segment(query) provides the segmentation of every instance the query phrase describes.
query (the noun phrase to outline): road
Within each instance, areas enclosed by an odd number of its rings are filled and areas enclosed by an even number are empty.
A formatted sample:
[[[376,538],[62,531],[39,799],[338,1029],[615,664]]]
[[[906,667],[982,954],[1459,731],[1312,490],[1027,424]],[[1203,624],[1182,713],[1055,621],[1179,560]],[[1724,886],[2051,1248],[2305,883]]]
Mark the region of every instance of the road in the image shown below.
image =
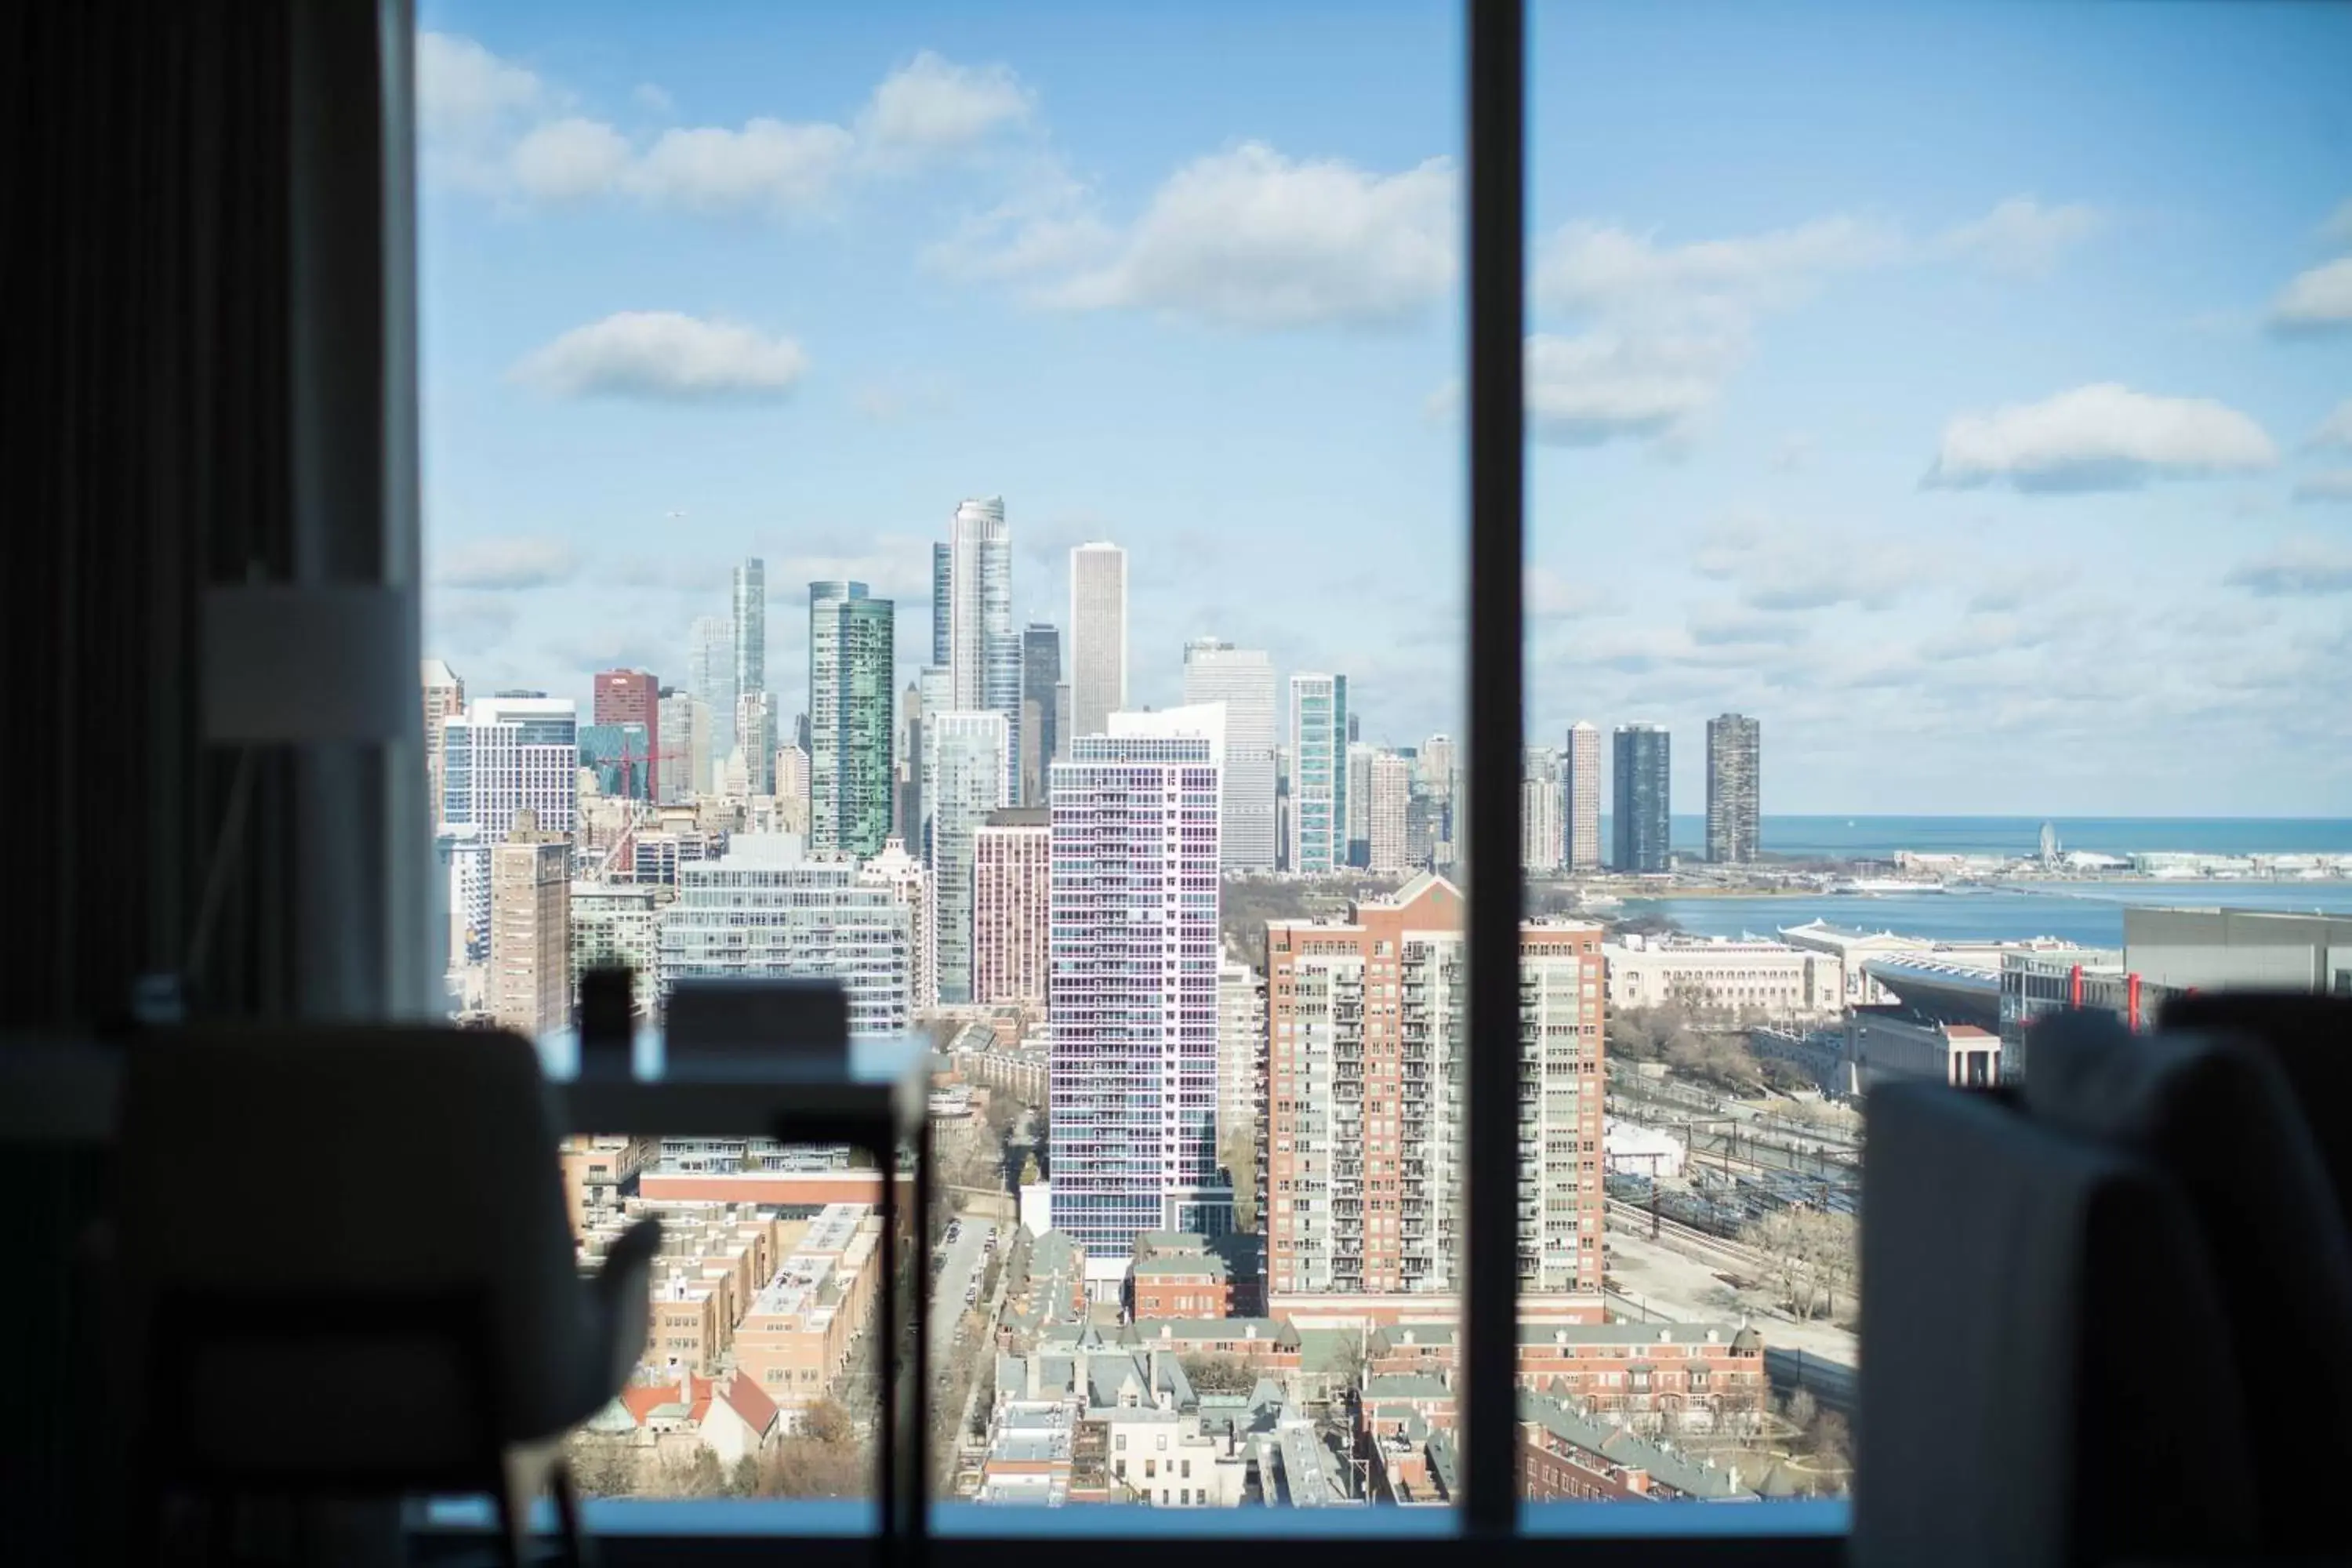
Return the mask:
[[[961,1218],[956,1239],[946,1247],[944,1266],[929,1280],[930,1347],[935,1382],[943,1375],[956,1352],[955,1331],[963,1314],[970,1310],[964,1299],[967,1289],[981,1282],[989,1258],[983,1246],[994,1229],[986,1219]],[[1000,1251],[1005,1243],[998,1241]]]
[[[1826,1321],[1800,1323],[1769,1304],[1763,1290],[1739,1290],[1724,1280],[1726,1256],[1694,1257],[1669,1241],[1650,1242],[1643,1220],[1622,1220],[1612,1214],[1608,1225],[1609,1272],[1617,1288],[1612,1308],[1635,1319],[1737,1323],[1743,1315],[1751,1320],[1769,1348],[1799,1349],[1849,1367],[1859,1362],[1856,1335]]]

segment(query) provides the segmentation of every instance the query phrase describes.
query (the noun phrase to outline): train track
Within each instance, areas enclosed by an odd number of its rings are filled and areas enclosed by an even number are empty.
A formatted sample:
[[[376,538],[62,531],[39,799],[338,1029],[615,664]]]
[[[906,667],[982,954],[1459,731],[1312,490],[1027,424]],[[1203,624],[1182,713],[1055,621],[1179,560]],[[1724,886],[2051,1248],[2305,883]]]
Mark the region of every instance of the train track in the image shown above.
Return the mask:
[[[1729,1266],[1743,1279],[1762,1279],[1768,1274],[1764,1261],[1750,1248],[1661,1215],[1655,1218],[1658,1239],[1688,1247],[1705,1258]],[[1631,1233],[1646,1236],[1650,1233],[1654,1217],[1647,1207],[1612,1197],[1607,1200],[1609,1216]]]

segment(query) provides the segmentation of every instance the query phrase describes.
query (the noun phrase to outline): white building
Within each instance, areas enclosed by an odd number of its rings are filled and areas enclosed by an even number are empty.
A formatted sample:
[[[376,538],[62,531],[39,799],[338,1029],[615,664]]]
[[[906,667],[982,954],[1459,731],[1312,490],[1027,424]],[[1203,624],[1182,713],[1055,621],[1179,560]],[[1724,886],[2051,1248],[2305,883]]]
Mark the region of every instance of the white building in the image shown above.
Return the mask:
[[[1559,752],[1547,746],[1524,749],[1520,819],[1522,865],[1528,872],[1541,874],[1557,871],[1564,864],[1566,850],[1564,811],[1566,801]]]
[[[1217,1142],[1221,1152],[1239,1135],[1255,1146],[1262,1121],[1265,1085],[1265,984],[1250,964],[1228,959],[1220,963],[1218,978]]]
[[[1276,678],[1269,655],[1263,650],[1241,649],[1217,638],[1199,638],[1185,644],[1183,701],[1188,705],[1221,702],[1227,711],[1226,752],[1221,836],[1226,869],[1272,870],[1276,859],[1275,749],[1276,741]]]
[[[1107,542],[1090,542],[1075,547],[1070,552],[1070,682],[1072,689],[1072,723],[1068,738],[1107,733],[1108,715],[1127,707],[1128,683],[1127,619],[1128,616],[1127,554],[1121,547]]]
[[[1367,770],[1367,802],[1368,868],[1376,873],[1392,875],[1402,873],[1411,865],[1407,847],[1407,816],[1412,790],[1412,763],[1393,751],[1376,752]]]
[[[1221,1184],[1216,1150],[1221,781],[1211,738],[1198,734],[1087,735],[1073,736],[1070,759],[1052,768],[1052,908],[1050,963],[1053,1224],[1100,1258],[1126,1253],[1140,1231],[1180,1228],[1214,1236],[1231,1229],[1232,1192]],[[1184,722],[1178,713],[1130,716],[1171,725]]]
[[[1380,753],[1377,747],[1367,742],[1350,742],[1346,745],[1347,785],[1345,799],[1346,858],[1349,864],[1370,866],[1370,787],[1373,759]]]
[[[1844,1006],[1844,967],[1836,956],[1774,942],[1715,939],[1646,938],[1637,934],[1602,945],[1610,1010],[1675,1004],[1703,1012],[1780,1018],[1820,1016],[1839,1014]]]
[[[974,861],[977,834],[992,813],[1007,805],[1011,783],[1004,760],[1011,738],[1003,714],[991,710],[950,710],[925,715],[924,793],[929,821],[931,881],[941,1003],[955,1004],[972,1001],[973,966]]]
[[[573,881],[570,893],[571,949],[575,977],[596,968],[622,964],[632,970],[634,1010],[642,1015],[650,1012],[657,993],[660,912],[671,897],[669,889],[652,883]]]
[[[711,720],[707,705],[689,690],[663,687],[657,700],[659,739],[656,763],[661,805],[685,804],[697,795],[712,794]]]
[[[1885,1004],[1892,998],[1864,969],[1865,960],[1874,957],[1936,952],[1936,944],[1929,940],[1882,931],[1874,932],[1834,925],[1819,919],[1799,926],[1780,929],[1779,936],[1790,946],[1836,956],[1843,966],[1842,992],[1846,1006]]]
[[[951,520],[947,555],[945,655],[950,688],[945,707],[961,711],[994,711],[1004,717],[1013,774],[1007,780],[1007,804],[1017,795],[1021,709],[1021,642],[1013,624],[1012,600],[1012,546],[1003,498],[968,499],[958,505]]]
[[[1567,827],[1570,868],[1580,872],[1600,870],[1602,863],[1600,831],[1602,739],[1597,725],[1580,721],[1570,728],[1566,752]]]
[[[442,732],[445,825],[474,826],[487,842],[501,841],[510,830],[519,809],[530,808],[541,831],[567,835],[576,826],[579,780],[578,715],[574,700],[534,695],[477,698],[465,714],[446,718]]]
[[[887,840],[882,853],[860,864],[857,876],[862,883],[888,889],[898,904],[908,911],[910,921],[910,1005],[917,1010],[929,1010],[939,1005],[938,961],[929,873],[921,861],[908,853],[903,841],[894,836]]]
[[[730,621],[724,616],[697,617],[689,630],[688,690],[707,708],[710,721],[708,747],[711,769],[718,770],[736,745],[733,729],[737,702],[735,630]]]
[[[737,835],[724,857],[679,867],[678,898],[665,915],[660,931],[659,978],[664,995],[681,979],[806,978],[837,981],[848,993],[852,1033],[862,1036],[901,1033],[910,1026],[913,920],[890,888],[860,881],[856,868],[841,861],[809,861],[800,840],[787,836]]]

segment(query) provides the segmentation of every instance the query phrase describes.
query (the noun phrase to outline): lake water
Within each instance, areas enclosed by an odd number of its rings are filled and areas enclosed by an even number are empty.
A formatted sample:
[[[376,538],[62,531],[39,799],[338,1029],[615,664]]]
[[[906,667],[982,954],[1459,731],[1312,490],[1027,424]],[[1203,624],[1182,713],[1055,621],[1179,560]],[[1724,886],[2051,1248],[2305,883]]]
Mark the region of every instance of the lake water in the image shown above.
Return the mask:
[[[1898,848],[1937,853],[2022,856],[2037,853],[2043,818],[2021,816],[1765,816],[1759,824],[1762,848],[1769,854],[1803,858],[1890,858]],[[2136,851],[2175,851],[2214,854],[2352,853],[2352,818],[2272,818],[2051,817],[2063,847],[2121,855]],[[1705,817],[1696,815],[1672,817],[1671,837],[1675,851],[1696,855],[1705,852]],[[1611,841],[1609,818],[1602,817],[1603,854]]]
[[[2265,883],[2073,883],[2030,890],[2005,889],[1943,894],[1808,895],[1795,897],[1626,900],[1621,913],[1664,914],[1694,935],[1771,937],[1778,930],[1819,919],[1849,927],[1957,942],[2014,940],[2048,935],[2091,946],[2121,947],[2126,905],[2236,909],[2352,915],[2352,882]]]

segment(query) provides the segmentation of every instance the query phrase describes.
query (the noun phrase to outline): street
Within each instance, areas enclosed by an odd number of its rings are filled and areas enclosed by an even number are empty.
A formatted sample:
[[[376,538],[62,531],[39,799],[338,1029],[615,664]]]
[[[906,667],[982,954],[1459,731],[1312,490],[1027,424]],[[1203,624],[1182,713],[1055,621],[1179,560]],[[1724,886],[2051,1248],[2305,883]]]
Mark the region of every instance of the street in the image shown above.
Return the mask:
[[[930,1349],[935,1384],[946,1374],[951,1358],[958,1352],[955,1338],[958,1323],[973,1304],[965,1300],[967,1290],[981,1284],[989,1258],[984,1246],[996,1230],[989,1220],[966,1217],[957,1223],[955,1239],[945,1245],[943,1267],[929,1276]],[[999,1250],[1006,1244],[999,1239]]]

